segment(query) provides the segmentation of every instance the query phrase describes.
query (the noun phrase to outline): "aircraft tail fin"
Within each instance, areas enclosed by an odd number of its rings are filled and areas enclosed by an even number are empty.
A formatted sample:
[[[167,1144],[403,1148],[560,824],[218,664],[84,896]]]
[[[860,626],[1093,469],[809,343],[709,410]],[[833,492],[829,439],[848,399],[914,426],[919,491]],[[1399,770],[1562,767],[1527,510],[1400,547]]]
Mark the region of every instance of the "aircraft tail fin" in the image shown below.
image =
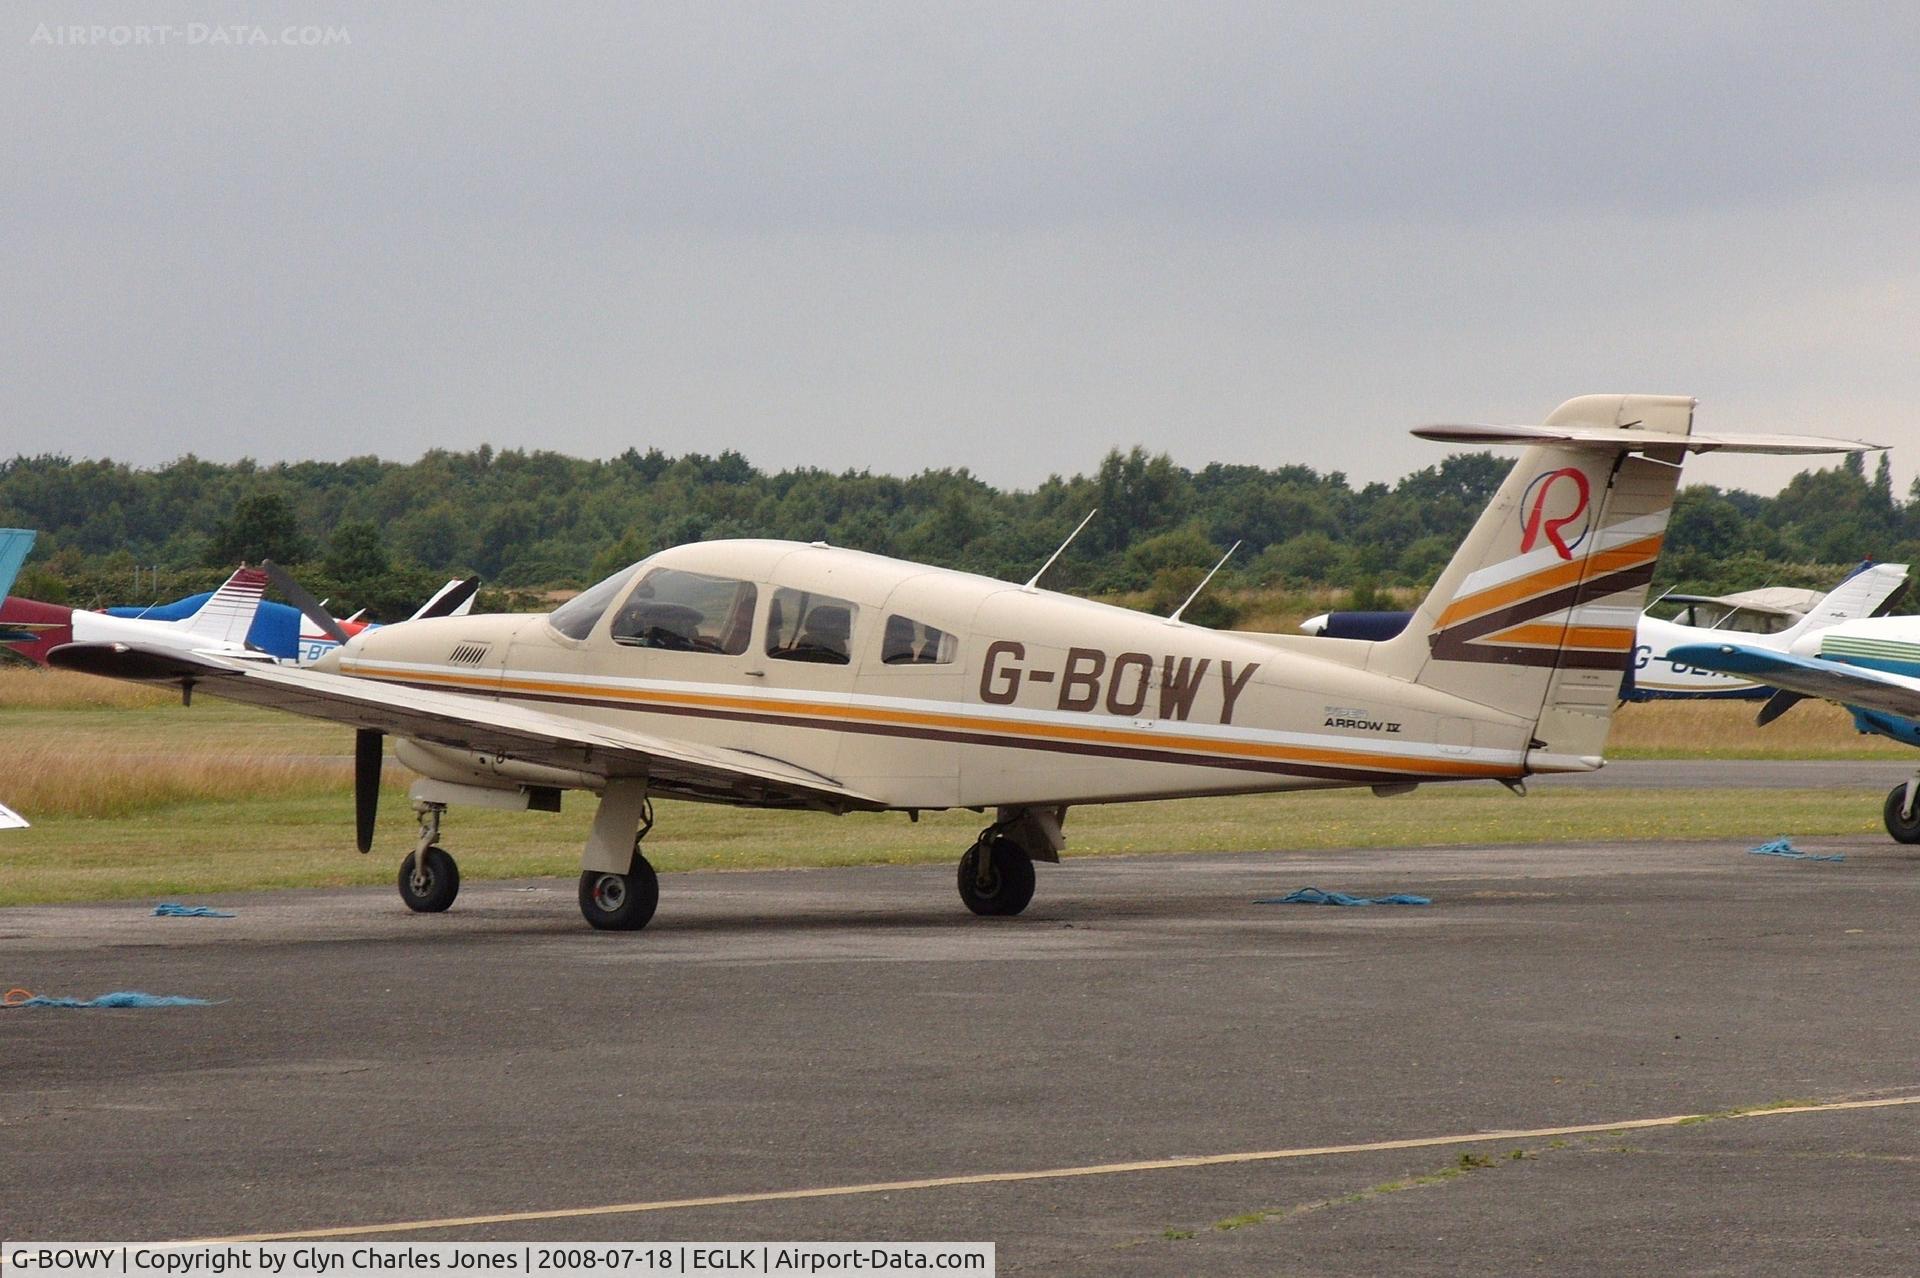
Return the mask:
[[[175,623],[199,641],[214,644],[244,644],[269,580],[264,570],[241,566],[192,616]]]
[[[0,529],[0,598],[4,598],[11,591],[12,585],[35,541],[37,535],[35,531],[23,529]]]
[[[1800,637],[1827,628],[1844,621],[1888,614],[1898,604],[1908,589],[1908,564],[1875,563],[1863,565],[1826,595],[1796,624],[1776,637],[1784,648]]]
[[[477,576],[450,580],[423,604],[408,620],[415,620],[434,617],[465,616],[471,610],[480,580]]]
[[[1380,644],[1368,667],[1474,701],[1534,723],[1528,770],[1580,770],[1598,765],[1665,530],[1692,424],[1694,400],[1682,396],[1584,396],[1560,405],[1542,427],[1488,428],[1476,439],[1532,441],[1402,634]],[[1459,440],[1466,428],[1435,428],[1414,433]]]
[[[1538,426],[1424,426],[1414,434],[1453,443],[1523,443],[1529,445],[1402,634],[1376,645],[1366,668],[1469,700],[1533,725],[1525,766],[1530,771],[1586,770],[1598,767],[1687,452],[1715,451],[1791,455],[1865,451],[1875,445],[1805,436],[1700,434],[1693,430],[1694,399],[1674,396],[1602,395],[1569,399]]]

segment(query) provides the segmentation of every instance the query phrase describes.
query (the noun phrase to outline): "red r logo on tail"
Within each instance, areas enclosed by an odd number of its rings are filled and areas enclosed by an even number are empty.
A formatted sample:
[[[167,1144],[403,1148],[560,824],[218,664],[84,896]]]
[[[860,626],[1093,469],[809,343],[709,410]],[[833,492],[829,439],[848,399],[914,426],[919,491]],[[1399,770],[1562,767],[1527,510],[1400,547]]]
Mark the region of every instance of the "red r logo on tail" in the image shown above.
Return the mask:
[[[1562,560],[1572,560],[1574,548],[1583,541],[1588,530],[1585,524],[1569,543],[1560,530],[1586,515],[1590,500],[1590,483],[1581,469],[1569,467],[1545,473],[1531,483],[1523,500],[1525,515],[1521,548],[1522,553],[1531,551],[1543,534]],[[1545,513],[1546,499],[1559,479],[1571,479],[1575,489],[1575,503],[1570,513],[1549,518]]]

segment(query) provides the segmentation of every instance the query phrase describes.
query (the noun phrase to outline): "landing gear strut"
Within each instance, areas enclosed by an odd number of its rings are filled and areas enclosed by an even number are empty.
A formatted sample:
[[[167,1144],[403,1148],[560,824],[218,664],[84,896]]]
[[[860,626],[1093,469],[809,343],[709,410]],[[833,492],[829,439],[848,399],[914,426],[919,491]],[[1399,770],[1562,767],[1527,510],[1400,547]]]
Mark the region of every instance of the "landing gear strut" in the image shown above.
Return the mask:
[[[602,930],[637,930],[646,926],[654,915],[659,899],[659,883],[654,869],[640,850],[642,842],[653,825],[653,813],[643,780],[621,780],[610,783],[602,797],[584,856],[577,894],[582,915],[592,927]]]
[[[437,845],[444,804],[423,802],[416,805],[421,833],[414,851],[401,862],[396,885],[403,901],[412,911],[428,913],[445,911],[453,904],[459,889],[459,873],[455,859]]]
[[[1913,779],[1896,786],[1889,792],[1883,808],[1883,818],[1887,830],[1896,841],[1906,844],[1920,843],[1920,774]]]
[[[1029,904],[1035,889],[1035,872],[1032,859],[1013,839],[999,832],[996,827],[988,827],[960,859],[957,878],[960,897],[974,914],[984,916],[1010,916],[1019,914]]]

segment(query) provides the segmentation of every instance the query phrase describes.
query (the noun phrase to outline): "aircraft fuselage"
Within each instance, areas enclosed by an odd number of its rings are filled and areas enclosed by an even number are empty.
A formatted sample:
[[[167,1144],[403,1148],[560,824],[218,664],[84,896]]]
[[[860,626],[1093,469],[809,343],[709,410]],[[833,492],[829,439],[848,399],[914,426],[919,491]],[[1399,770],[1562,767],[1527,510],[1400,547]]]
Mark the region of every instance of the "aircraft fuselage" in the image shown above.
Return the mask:
[[[1364,669],[1365,646],[1212,631],[1077,598],[852,551],[782,542],[709,542],[664,552],[635,567],[580,639],[562,633],[542,615],[481,616],[403,623],[355,638],[336,659],[341,673],[516,701],[602,723],[771,756],[904,809],[1078,803],[1443,779],[1516,778],[1533,769],[1597,766],[1597,761],[1527,759],[1530,724],[1482,705]],[[649,605],[682,631],[615,638],[620,617],[645,608],[632,601],[657,571],[700,577],[702,588],[740,610],[728,635],[719,619],[670,604]],[[840,660],[780,647],[783,613],[801,608],[849,613]],[[497,762],[486,769],[503,784],[534,779]],[[1309,644],[1350,658],[1331,661],[1299,650]],[[740,583],[733,596],[711,582]]]

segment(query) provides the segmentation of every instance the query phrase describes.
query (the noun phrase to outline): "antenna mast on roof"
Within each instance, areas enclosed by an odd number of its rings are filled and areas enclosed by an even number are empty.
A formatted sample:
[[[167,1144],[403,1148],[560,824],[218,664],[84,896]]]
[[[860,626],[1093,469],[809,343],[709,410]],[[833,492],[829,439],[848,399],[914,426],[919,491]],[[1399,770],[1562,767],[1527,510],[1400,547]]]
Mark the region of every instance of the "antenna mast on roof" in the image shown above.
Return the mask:
[[[1092,510],[1068,536],[1039,569],[1021,588],[1024,592],[1035,593],[1037,583],[1040,579],[1086,526],[1097,512],[1097,507]]]
[[[1217,573],[1238,549],[1242,542],[1237,541],[1206,575],[1187,598],[1166,620],[1167,625],[1180,624],[1180,617],[1187,607],[1191,605]]]

